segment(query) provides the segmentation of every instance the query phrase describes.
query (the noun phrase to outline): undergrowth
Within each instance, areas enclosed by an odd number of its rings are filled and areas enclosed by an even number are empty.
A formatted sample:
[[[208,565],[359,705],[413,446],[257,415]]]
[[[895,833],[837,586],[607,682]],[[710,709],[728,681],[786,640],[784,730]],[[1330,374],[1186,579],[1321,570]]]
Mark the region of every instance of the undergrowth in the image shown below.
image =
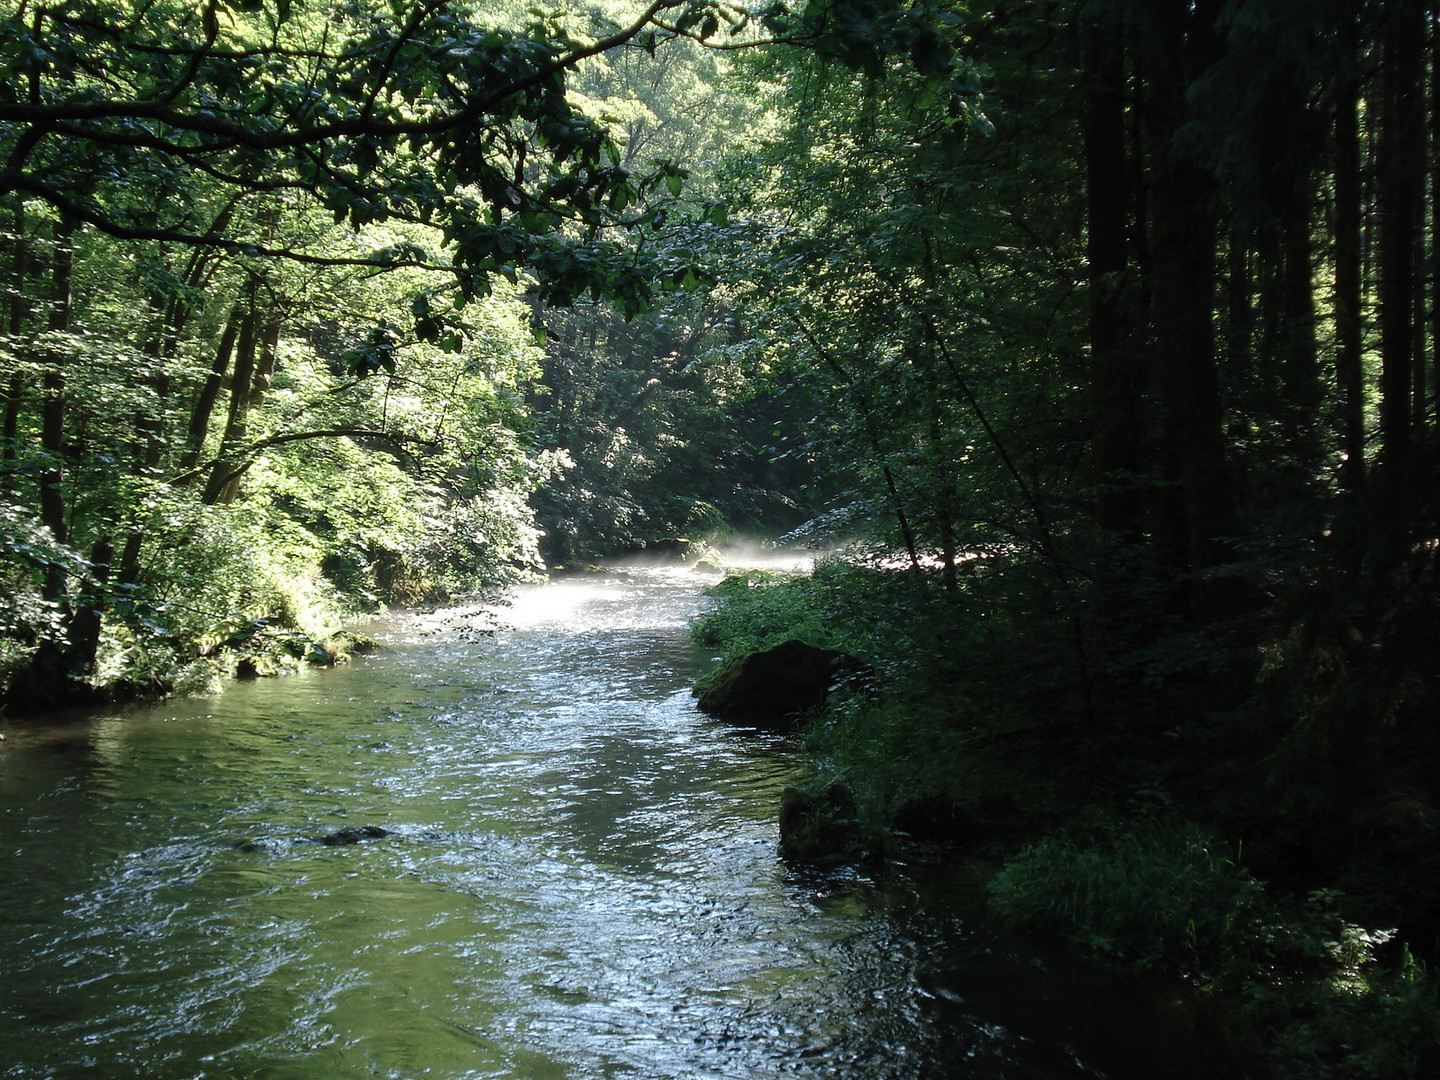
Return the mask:
[[[817,591],[813,578],[805,574],[760,570],[748,570],[742,573],[732,573],[707,591],[719,602],[697,618],[691,626],[692,639],[703,647],[715,650],[725,659],[732,659],[794,638],[819,647],[835,647],[837,635],[833,627],[827,627],[818,616],[815,602]]]
[[[851,701],[811,720],[801,732],[801,747],[815,760],[823,763],[828,774],[844,783],[862,800],[890,810],[910,798],[940,793],[958,800],[975,797],[994,784],[974,752],[981,736],[959,724],[947,706],[883,699]]]
[[[1082,954],[1125,969],[1183,978],[1238,1005],[1235,1024],[1242,1038],[1266,1043],[1285,1060],[1274,1067],[1280,1075],[1329,1075],[1380,1080],[1424,1080],[1440,1069],[1440,983],[1402,946],[1398,960],[1381,964],[1378,954],[1395,937],[1392,930],[1365,928],[1341,917],[1335,893],[1320,889],[1300,898],[1277,897],[1242,864],[1236,853],[1188,822],[1154,822],[1109,828],[1080,839],[1062,833],[1041,839],[1013,856],[989,884],[991,910],[1015,928],[1061,937]]]
[[[1292,711],[1271,680],[1261,692],[1235,693],[1208,669],[1245,674],[1221,641],[1135,629],[1118,645],[1076,633],[1079,599],[1056,594],[1022,566],[974,565],[957,589],[942,589],[936,580],[837,561],[822,563],[810,576],[753,574],[729,579],[714,590],[720,602],[695,625],[696,641],[729,659],[792,637],[854,655],[875,671],[875,693],[842,701],[806,722],[800,738],[816,774],[792,794],[792,813],[843,857],[884,852],[897,845],[886,824],[907,798],[950,800],[984,835],[961,850],[1009,857],[990,888],[993,912],[1015,927],[1064,939],[1077,951],[1117,968],[1185,979],[1223,1003],[1232,1037],[1267,1062],[1257,1075],[1409,1080],[1440,1076],[1440,981],[1406,949],[1373,896],[1404,887],[1398,868],[1363,896],[1345,886],[1340,852],[1291,868],[1283,890],[1270,887],[1247,865],[1286,870],[1284,839],[1285,790],[1332,792],[1313,776],[1289,777],[1283,763],[1308,757],[1274,754],[1274,733],[1286,731]],[[1133,657],[1120,647],[1134,637],[1150,658],[1171,651],[1184,661],[1126,676]],[[1195,818],[1256,841],[1246,852],[1189,822]],[[1335,752],[1337,772],[1354,787],[1362,761]],[[1413,720],[1393,725],[1392,741],[1413,740]],[[1385,835],[1350,835],[1354,851]],[[1429,856],[1394,842],[1416,861]],[[1433,835],[1415,826],[1400,838]],[[1386,803],[1370,815],[1383,826]],[[1410,772],[1432,759],[1420,753]]]

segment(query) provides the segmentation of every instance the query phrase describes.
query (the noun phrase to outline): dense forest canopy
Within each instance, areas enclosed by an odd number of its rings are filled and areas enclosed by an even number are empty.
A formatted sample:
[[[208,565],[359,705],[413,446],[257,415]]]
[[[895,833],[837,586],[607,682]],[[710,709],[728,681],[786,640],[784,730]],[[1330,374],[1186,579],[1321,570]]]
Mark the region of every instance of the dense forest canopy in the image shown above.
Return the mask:
[[[317,626],[373,604],[461,594],[540,563],[530,495],[543,480],[568,477],[539,508],[564,558],[741,519],[752,524],[791,497],[751,493],[754,438],[713,420],[756,397],[732,363],[727,390],[698,357],[734,331],[723,306],[703,301],[707,238],[726,225],[720,203],[685,191],[689,161],[709,169],[763,102],[723,102],[710,86],[724,52],[769,41],[827,42],[832,14],[669,2],[566,14],[454,4],[223,4],[20,4],[5,12],[0,130],[5,228],[3,682],[15,707],[54,706],[97,687],[170,686],[196,652],[229,656],[262,642],[311,652]],[[846,47],[854,64],[930,31],[898,9],[877,8]],[[677,460],[680,401],[717,439]]]
[[[667,3],[550,14],[440,3],[416,6],[20,4],[6,14],[1,191],[5,204],[5,671],[13,695],[53,679],[169,681],[184,655],[259,627],[288,632],[375,602],[463,592],[528,564],[572,560],[673,535],[768,524],[822,538],[869,536],[953,598],[977,555],[1027,568],[1033,602],[1078,613],[1083,667],[1186,666],[1169,633],[1202,637],[1240,673],[1283,619],[1391,636],[1431,563],[1436,303],[1427,244],[1436,215],[1426,5],[1293,3],[945,5],[817,2],[796,8]],[[1082,712],[1104,712],[1092,681]]]
[[[4,432],[7,683],[23,686],[170,677],[181,655],[258,627],[300,629],[300,604],[333,609],[463,591],[537,559],[537,515],[551,561],[766,520],[821,536],[870,536],[952,597],[977,555],[1027,568],[1033,602],[1079,613],[1081,665],[1185,664],[1163,633],[1198,634],[1242,672],[1282,619],[1348,621],[1371,646],[1407,619],[1431,561],[1436,304],[1427,246],[1435,212],[1427,5],[1247,3],[914,5],[815,2],[796,9],[665,3],[552,15],[449,4],[17,5],[5,17],[3,124],[6,290]],[[1306,587],[1329,575],[1324,610],[1300,614]]]
[[[809,636],[862,655],[883,700],[835,714],[846,738],[895,739],[893,761],[931,760],[998,735],[1116,776],[1116,799],[1145,794],[1246,839],[1268,874],[1299,886],[1340,881],[1429,950],[1440,940],[1436,849],[1440,627],[1440,416],[1440,9],[1428,0],[995,0],[825,0],[755,7],[705,0],[539,11],[501,2],[26,3],[4,11],[0,95],[0,408],[0,687],[12,711],[44,709],[103,693],[162,690],[319,651],[322,632],[376,605],[461,597],[526,572],[673,539],[765,529],[817,544],[859,543],[803,590]]]

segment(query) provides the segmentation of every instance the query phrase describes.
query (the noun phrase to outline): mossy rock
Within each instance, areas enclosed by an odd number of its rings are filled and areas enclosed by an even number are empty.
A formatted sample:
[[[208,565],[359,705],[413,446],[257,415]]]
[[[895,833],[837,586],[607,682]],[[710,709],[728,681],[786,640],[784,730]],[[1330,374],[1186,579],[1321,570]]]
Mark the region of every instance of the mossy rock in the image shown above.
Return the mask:
[[[340,630],[327,636],[318,644],[329,657],[331,663],[345,663],[354,655],[365,655],[376,651],[380,645],[374,638],[347,630]]]
[[[790,727],[805,714],[824,706],[831,691],[836,685],[861,667],[858,661],[839,651],[819,648],[793,639],[728,662],[708,679],[697,703],[701,711],[721,718],[768,727]]]

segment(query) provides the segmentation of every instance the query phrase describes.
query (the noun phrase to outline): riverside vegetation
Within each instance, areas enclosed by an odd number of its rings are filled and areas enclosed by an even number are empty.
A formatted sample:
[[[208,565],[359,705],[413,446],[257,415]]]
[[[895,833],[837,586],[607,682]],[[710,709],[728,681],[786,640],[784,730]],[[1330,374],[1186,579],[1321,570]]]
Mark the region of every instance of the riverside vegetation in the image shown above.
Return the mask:
[[[1110,960],[1176,972],[1248,1004],[1237,1024],[1278,1031],[1277,1074],[1434,1075],[1440,879],[1440,282],[1431,253],[1440,234],[1440,15],[1429,0],[1049,0],[1021,5],[960,0],[670,0],[547,11],[502,3],[79,0],[0,11],[0,698],[12,715],[208,684],[218,677],[333,656],[316,646],[348,617],[393,605],[474,597],[527,574],[673,539],[763,530],[857,551],[803,579],[738,581],[702,631],[731,651],[794,636],[863,660],[874,683],[806,726],[821,772],[790,815],[829,810],[847,858],[886,851],[900,831],[1000,858],[994,910]]]
[[[988,914],[1014,928],[1057,937],[1104,966],[1184,979],[1217,1008],[1236,1076],[1427,1077],[1440,1065],[1440,985],[1432,973],[1437,881],[1424,826],[1410,823],[1411,833],[1341,849],[1347,829],[1372,829],[1376,808],[1359,797],[1391,779],[1355,770],[1356,801],[1330,808],[1332,833],[1314,832],[1314,824],[1262,808],[1265,796],[1282,797],[1298,746],[1276,698],[1202,711],[1159,685],[1152,703],[1164,720],[1136,720],[1102,736],[1058,703],[1085,693],[1075,655],[1046,640],[1045,619],[1021,623],[985,606],[1008,592],[990,592],[997,568],[974,566],[962,616],[905,572],[870,565],[854,554],[820,562],[810,575],[738,572],[713,589],[719,603],[692,627],[696,642],[729,660],[792,638],[859,657],[880,677],[872,692],[841,699],[805,716],[795,736],[816,767],[811,781],[787,794],[804,812],[782,820],[798,857],[825,862],[944,859],[969,861],[986,882]]]

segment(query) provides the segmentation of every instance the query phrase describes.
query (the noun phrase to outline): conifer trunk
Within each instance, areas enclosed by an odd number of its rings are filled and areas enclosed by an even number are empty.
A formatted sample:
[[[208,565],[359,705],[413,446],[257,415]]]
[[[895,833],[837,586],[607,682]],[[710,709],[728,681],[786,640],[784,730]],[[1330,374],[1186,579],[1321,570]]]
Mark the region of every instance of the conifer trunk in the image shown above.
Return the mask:
[[[1084,27],[1084,110],[1082,128],[1086,176],[1087,251],[1087,282],[1089,290],[1090,372],[1094,463],[1097,485],[1095,516],[1100,529],[1129,540],[1138,539],[1140,528],[1139,476],[1141,472],[1140,419],[1140,391],[1143,374],[1129,331],[1126,306],[1128,174],[1124,105],[1125,65],[1122,36],[1116,26],[1093,24]]]
[[[1229,558],[1222,538],[1233,535],[1234,507],[1227,467],[1215,349],[1216,243],[1215,180],[1205,167],[1178,144],[1177,137],[1190,118],[1188,93],[1196,77],[1211,65],[1221,50],[1215,23],[1222,5],[1215,0],[1166,0],[1149,10],[1146,42],[1151,92],[1149,119],[1154,158],[1150,172],[1153,317],[1157,352],[1162,369],[1160,386],[1171,451],[1180,483],[1186,565],[1179,568],[1191,574],[1190,613],[1203,623],[1228,613],[1223,587],[1203,575]]]
[[[1430,74],[1428,112],[1429,160],[1429,240],[1432,250],[1440,250],[1440,4],[1432,1],[1429,12],[1430,26]],[[1440,427],[1440,268],[1432,262],[1428,270],[1429,288],[1428,326],[1429,330],[1429,373],[1430,397],[1425,404],[1436,408],[1436,414],[1430,421],[1431,426]]]
[[[1281,306],[1284,328],[1281,374],[1285,391],[1285,399],[1291,413],[1297,453],[1306,475],[1318,469],[1325,453],[1321,432],[1321,411],[1324,395],[1320,369],[1314,296],[1314,259],[1311,235],[1312,187],[1307,177],[1301,189],[1288,200],[1283,223],[1283,274]]]
[[[1416,282],[1414,246],[1423,181],[1423,95],[1419,90],[1423,74],[1423,7],[1412,0],[1392,0],[1386,6],[1383,39],[1381,145],[1377,171],[1376,203],[1380,220],[1379,287],[1380,315],[1382,460],[1394,464],[1408,460],[1413,425],[1414,301]]]
[[[1335,368],[1340,444],[1343,454],[1341,481],[1352,493],[1362,488],[1366,473],[1364,373],[1362,363],[1363,296],[1363,230],[1359,109],[1361,94],[1354,18],[1346,24],[1345,61],[1349,66],[1340,83],[1334,119],[1334,298],[1336,343]]]

